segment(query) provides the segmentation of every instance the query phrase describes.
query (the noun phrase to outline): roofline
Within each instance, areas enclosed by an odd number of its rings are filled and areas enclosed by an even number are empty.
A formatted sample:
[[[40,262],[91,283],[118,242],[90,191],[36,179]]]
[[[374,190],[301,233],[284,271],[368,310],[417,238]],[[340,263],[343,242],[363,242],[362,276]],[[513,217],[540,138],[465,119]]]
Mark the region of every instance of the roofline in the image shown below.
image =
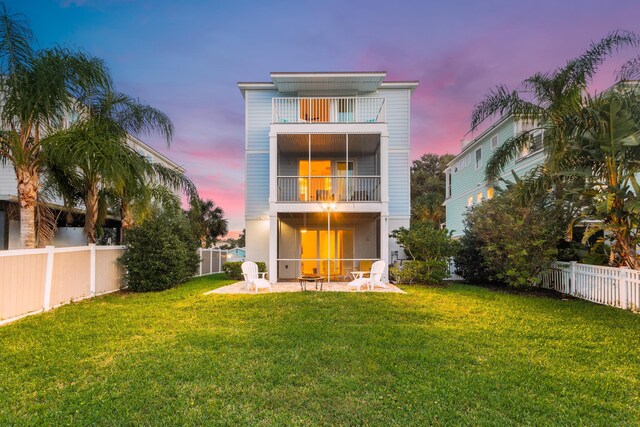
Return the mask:
[[[495,123],[485,130],[466,145],[467,146],[447,164],[447,167],[453,165],[457,159],[471,149],[478,143],[480,139],[484,138],[487,134],[491,132],[508,120],[508,119],[513,118],[513,114],[508,114]]]
[[[369,76],[380,76],[385,77],[387,73],[386,71],[339,71],[335,72],[323,71],[316,71],[312,72],[271,72],[270,75],[272,77],[285,76],[298,76],[302,77],[307,76],[321,75],[344,76],[352,76],[356,75]]]
[[[186,173],[186,169],[169,158],[154,148],[140,140],[140,139],[132,135],[129,135],[133,142],[141,146],[145,149],[149,151],[156,156],[168,163],[182,173]]]
[[[271,82],[237,82],[238,87],[244,96],[244,92],[247,90],[273,90],[277,89],[275,84]],[[380,83],[380,88],[388,88],[409,89],[413,91],[419,85],[419,81],[384,81]]]

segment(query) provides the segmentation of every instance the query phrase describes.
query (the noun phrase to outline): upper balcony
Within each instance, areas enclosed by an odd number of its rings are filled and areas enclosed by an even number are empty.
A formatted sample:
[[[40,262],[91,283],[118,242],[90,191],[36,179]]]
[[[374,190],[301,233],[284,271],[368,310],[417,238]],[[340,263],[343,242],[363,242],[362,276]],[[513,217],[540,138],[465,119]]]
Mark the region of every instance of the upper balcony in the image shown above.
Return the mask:
[[[283,97],[272,99],[272,123],[386,123],[386,107],[385,98],[363,97]]]

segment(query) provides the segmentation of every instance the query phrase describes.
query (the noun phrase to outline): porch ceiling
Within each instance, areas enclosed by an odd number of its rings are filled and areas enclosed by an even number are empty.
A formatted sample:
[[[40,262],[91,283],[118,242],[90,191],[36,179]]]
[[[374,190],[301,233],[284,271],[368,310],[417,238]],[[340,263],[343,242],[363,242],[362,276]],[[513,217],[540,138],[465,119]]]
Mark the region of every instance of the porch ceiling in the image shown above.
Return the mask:
[[[344,153],[346,145],[346,134],[311,134],[312,154]],[[309,138],[308,134],[278,134],[278,145],[280,152],[285,153],[307,155],[309,147]],[[378,134],[349,134],[349,154],[373,154],[378,150],[380,137]]]
[[[293,225],[300,225],[304,223],[308,226],[314,226],[318,225],[323,227],[327,225],[327,212],[312,212],[310,213],[278,213],[278,219]],[[380,213],[362,212],[353,213],[333,212],[331,220],[333,225],[360,223],[376,220],[380,217]]]

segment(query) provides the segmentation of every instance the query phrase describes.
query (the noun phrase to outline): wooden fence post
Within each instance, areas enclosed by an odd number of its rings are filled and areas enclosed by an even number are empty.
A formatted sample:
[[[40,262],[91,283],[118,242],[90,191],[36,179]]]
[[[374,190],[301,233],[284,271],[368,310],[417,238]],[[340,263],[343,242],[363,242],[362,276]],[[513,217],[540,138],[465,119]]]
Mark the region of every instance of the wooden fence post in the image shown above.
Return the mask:
[[[51,306],[50,300],[51,302],[52,281],[53,277],[54,255],[55,246],[45,246],[47,256],[46,261],[45,279],[44,288],[43,308],[45,312],[46,311],[50,310]]]
[[[88,244],[89,249],[90,253],[90,295],[91,297],[95,296],[96,288],[96,244]]]

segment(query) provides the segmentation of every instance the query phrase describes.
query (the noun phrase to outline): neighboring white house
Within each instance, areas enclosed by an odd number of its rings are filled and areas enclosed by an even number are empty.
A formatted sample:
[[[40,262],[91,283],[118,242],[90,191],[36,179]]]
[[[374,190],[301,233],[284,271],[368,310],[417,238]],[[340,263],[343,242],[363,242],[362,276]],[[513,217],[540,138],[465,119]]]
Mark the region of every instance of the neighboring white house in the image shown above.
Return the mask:
[[[385,81],[386,72],[273,72],[269,82],[237,83],[245,100],[246,130],[246,198],[245,203],[246,239],[246,260],[267,262],[270,281],[294,279],[302,274],[316,273],[345,281],[352,270],[368,270],[374,260],[382,259],[389,263],[403,256],[403,252],[389,236],[390,231],[410,224],[410,98],[418,83],[414,81],[395,82]]]
[[[463,221],[468,208],[493,197],[496,183],[487,183],[485,176],[486,165],[496,149],[506,141],[526,129],[530,129],[531,124],[515,120],[510,115],[499,120],[472,140],[461,142],[461,153],[451,160],[445,169],[446,179],[446,192],[444,205],[446,209],[446,228],[453,232],[454,237],[462,236],[464,229]],[[528,148],[503,168],[501,178],[513,181],[513,171],[520,177],[544,160],[543,143],[544,134],[541,132],[534,135]]]
[[[4,165],[0,164],[0,250],[20,249],[20,224],[17,215],[17,209],[11,209],[11,205],[17,205],[17,190],[15,172],[12,165],[8,163]],[[86,244],[86,237],[83,232],[83,227],[79,224],[75,226],[63,226],[65,216],[61,214],[58,227],[52,244],[58,247],[75,246]],[[132,148],[152,162],[161,164],[183,173],[185,169],[137,138],[130,136],[129,143]],[[52,208],[58,210],[64,206],[62,200],[51,200],[49,204]],[[107,220],[115,227],[119,227],[119,221],[114,217]],[[9,214],[12,210],[16,213],[13,217]],[[82,210],[77,210],[76,213],[82,215]]]

